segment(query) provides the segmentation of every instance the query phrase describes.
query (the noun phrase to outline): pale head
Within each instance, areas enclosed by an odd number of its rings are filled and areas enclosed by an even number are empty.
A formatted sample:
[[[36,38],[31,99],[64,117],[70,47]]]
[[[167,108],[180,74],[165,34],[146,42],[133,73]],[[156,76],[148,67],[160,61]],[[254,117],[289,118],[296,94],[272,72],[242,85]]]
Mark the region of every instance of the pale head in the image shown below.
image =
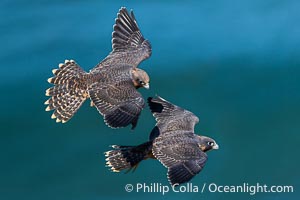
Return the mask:
[[[149,85],[150,79],[148,75],[144,70],[137,68],[136,68],[132,70],[133,83],[136,88],[145,87],[143,88],[149,89]]]

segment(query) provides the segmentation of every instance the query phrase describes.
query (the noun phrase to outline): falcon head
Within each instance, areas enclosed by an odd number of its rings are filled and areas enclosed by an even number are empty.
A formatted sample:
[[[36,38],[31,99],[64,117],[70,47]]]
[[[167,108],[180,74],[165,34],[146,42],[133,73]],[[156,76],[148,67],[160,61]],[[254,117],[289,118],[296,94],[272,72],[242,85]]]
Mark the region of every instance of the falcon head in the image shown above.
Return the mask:
[[[199,136],[200,142],[199,140],[199,145],[200,149],[204,152],[208,151],[212,149],[219,149],[219,147],[217,143],[215,142],[216,141],[208,137],[204,136]]]
[[[147,89],[149,89],[149,85],[150,79],[147,73],[143,70],[137,68],[132,71],[133,79],[134,86],[137,88],[143,87]]]

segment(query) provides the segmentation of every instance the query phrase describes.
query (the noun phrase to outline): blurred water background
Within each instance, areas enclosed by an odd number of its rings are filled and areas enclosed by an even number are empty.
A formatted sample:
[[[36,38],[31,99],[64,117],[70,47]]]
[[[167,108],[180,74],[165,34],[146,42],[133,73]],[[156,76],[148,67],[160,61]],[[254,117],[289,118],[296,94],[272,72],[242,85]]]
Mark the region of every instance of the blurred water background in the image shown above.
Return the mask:
[[[66,1],[56,0],[48,1],[2,0],[0,4],[0,67],[1,114],[0,153],[0,199],[6,200],[29,199],[33,200],[48,199],[78,200],[117,199],[224,199],[299,199],[300,175],[299,171],[300,117],[300,2],[296,0],[280,1],[276,0],[214,1],[99,1],[95,0],[79,1]],[[45,91],[50,85],[45,81],[52,75],[51,70],[66,59],[74,59],[86,70],[90,69],[110,52],[112,26],[118,10],[121,6],[133,9],[142,32],[151,42],[153,49],[152,57],[140,65],[151,77],[151,90],[139,90],[146,97],[157,94],[180,106],[190,110],[200,117],[200,122],[196,127],[196,132],[214,138],[221,147],[218,151],[209,152],[209,159],[203,171],[192,180],[193,185],[201,186],[205,183],[215,183],[221,185],[261,184],[294,186],[294,193],[259,193],[254,196],[244,193],[169,193],[163,196],[159,193],[125,193],[124,186],[128,183],[161,183],[167,186],[166,169],[156,160],[145,160],[134,173],[111,173],[106,167],[103,153],[112,144],[134,145],[146,141],[155,122],[147,107],[142,114],[137,127],[133,132],[129,128],[114,130],[106,127],[96,109],[89,107],[89,103],[85,103],[72,120],[65,124],[58,124],[50,119],[51,113],[44,111]]]

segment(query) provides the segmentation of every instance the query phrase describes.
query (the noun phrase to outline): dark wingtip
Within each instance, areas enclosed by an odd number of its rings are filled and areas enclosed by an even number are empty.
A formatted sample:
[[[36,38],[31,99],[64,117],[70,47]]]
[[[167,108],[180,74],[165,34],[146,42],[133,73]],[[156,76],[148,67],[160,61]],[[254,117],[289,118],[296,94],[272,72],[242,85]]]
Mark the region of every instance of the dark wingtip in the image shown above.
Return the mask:
[[[151,101],[153,98],[153,97],[149,97],[148,96],[147,101],[149,105],[149,101],[150,103]]]
[[[138,121],[138,117],[137,117],[132,121],[131,126],[132,124],[131,129],[132,130],[134,130],[136,128]]]
[[[153,141],[154,139],[160,135],[160,131],[158,127],[156,125],[152,130],[149,137],[149,141]]]
[[[163,109],[163,105],[159,103],[151,101],[153,100],[153,97],[150,97],[146,100],[148,100],[148,104],[150,109],[152,113],[161,113]]]

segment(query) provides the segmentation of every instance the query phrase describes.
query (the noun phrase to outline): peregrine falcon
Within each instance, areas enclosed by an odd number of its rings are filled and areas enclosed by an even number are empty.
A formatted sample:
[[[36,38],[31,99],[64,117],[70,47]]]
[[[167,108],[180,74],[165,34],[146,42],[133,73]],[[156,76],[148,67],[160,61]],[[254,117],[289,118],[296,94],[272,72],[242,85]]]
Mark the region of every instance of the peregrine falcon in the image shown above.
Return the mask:
[[[206,162],[207,158],[206,152],[210,150],[219,148],[218,144],[212,139],[208,137],[196,135],[194,132],[194,127],[199,121],[198,117],[189,111],[181,108],[159,97],[153,98],[149,96],[148,103],[151,111],[157,122],[150,134],[149,141],[146,142],[137,146],[126,146],[112,145],[113,150],[105,152],[107,165],[114,172],[118,172],[126,169],[129,171],[136,168],[141,161],[149,158],[153,158],[158,160],[168,169],[167,176],[171,185],[181,184],[189,181],[202,170]]]
[[[136,126],[140,113],[145,105],[143,97],[137,90],[139,87],[149,88],[149,76],[144,70],[137,68],[140,63],[151,56],[151,46],[149,41],[144,38],[140,31],[132,10],[129,14],[126,8],[122,7],[119,11],[113,27],[112,40],[112,52],[103,60],[87,73],[73,60],[67,60],[63,63],[59,65],[59,69],[52,70],[54,77],[48,79],[49,83],[54,84],[54,86],[46,90],[46,96],[51,96],[45,103],[47,106],[46,111],[54,110],[51,118],[56,119],[56,122],[60,122],[64,123],[70,120],[86,99],[90,98],[92,107],[94,104],[101,115],[103,115],[105,123],[110,127],[114,128],[125,127],[132,123],[132,130]]]

